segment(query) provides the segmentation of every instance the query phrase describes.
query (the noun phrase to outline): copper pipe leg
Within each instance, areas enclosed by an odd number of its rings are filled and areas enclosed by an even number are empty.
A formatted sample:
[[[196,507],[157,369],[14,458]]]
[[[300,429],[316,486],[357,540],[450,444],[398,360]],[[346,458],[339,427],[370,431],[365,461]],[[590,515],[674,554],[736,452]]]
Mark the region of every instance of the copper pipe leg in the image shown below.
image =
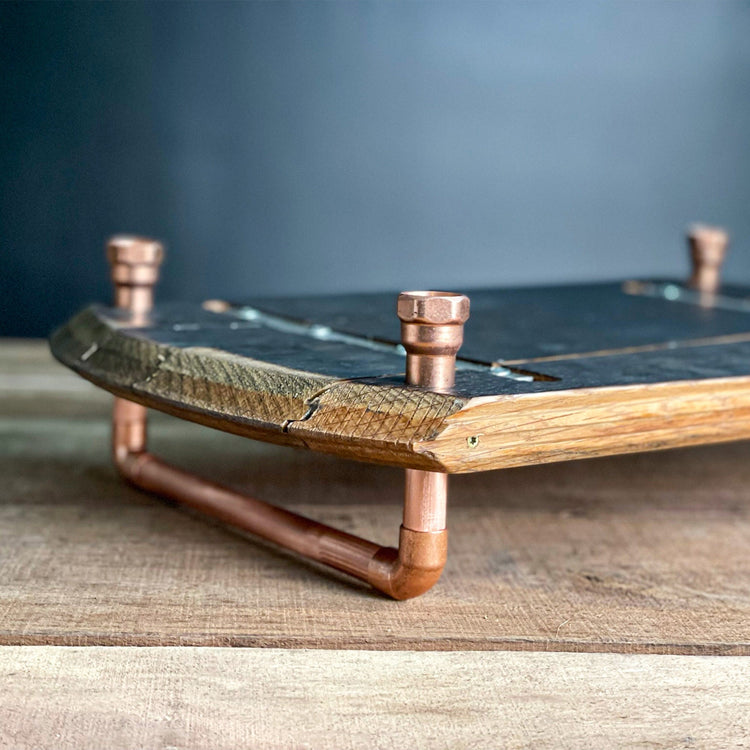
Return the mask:
[[[205,480],[170,465],[146,451],[147,409],[139,404],[116,397],[113,412],[113,461],[123,477],[138,487],[195,508],[222,521],[364,581],[395,599],[406,599],[425,593],[438,579],[445,564],[447,549],[446,513],[447,475],[407,469],[403,519],[398,548],[384,547]],[[399,296],[398,309],[407,356],[407,383],[439,390],[449,390],[453,384],[456,353],[461,343],[463,323],[468,316],[468,298],[458,295],[430,292],[410,292]],[[108,245],[116,305],[131,315],[135,325],[145,324],[152,306],[153,290],[164,253],[160,244],[144,238],[116,237]]]

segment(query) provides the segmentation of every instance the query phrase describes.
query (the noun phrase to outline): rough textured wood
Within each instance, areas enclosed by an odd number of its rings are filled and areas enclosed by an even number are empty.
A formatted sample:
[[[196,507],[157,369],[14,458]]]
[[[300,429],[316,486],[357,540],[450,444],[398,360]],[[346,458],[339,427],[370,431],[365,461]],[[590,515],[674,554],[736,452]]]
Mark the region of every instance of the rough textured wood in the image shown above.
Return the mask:
[[[397,653],[169,648],[6,648],[0,649],[0,747],[65,749],[150,747],[207,750],[244,747],[263,748],[460,748],[479,747],[572,749],[625,747],[696,748],[740,748],[750,744],[750,661],[744,658],[498,653]]]
[[[448,565],[439,586],[422,598],[399,604],[350,586],[271,549],[236,536],[123,485],[110,466],[108,439],[109,398],[89,385],[84,395],[75,376],[41,357],[41,343],[27,362],[42,389],[33,396],[16,358],[0,370],[0,642],[6,644],[236,645],[390,649],[517,649],[750,655],[750,466],[747,443],[542,466],[452,478],[449,513],[451,533]],[[177,464],[350,531],[386,543],[395,542],[403,487],[403,472],[245,440],[156,414],[152,434],[153,447]],[[63,411],[59,397],[50,398],[51,382],[70,397]]]
[[[622,294],[614,284],[555,290],[524,290],[522,300],[540,299],[540,309],[527,321],[515,319],[508,329],[519,334],[546,334],[539,326],[583,294],[571,313],[571,330],[560,324],[549,335],[573,337],[562,349],[570,354],[571,342],[592,346],[591,341],[581,341],[587,320],[593,326],[608,309],[625,328],[612,330],[613,343],[663,342],[660,346],[598,356],[582,356],[545,362],[545,379],[524,382],[477,371],[460,371],[454,396],[404,386],[399,372],[404,361],[391,349],[373,351],[344,342],[325,340],[183,305],[158,306],[150,325],[134,329],[121,312],[93,306],[55,334],[51,346],[59,359],[82,375],[112,392],[187,419],[241,435],[384,464],[458,473],[621,453],[750,438],[750,341],[731,333],[750,326],[750,315]],[[491,363],[490,343],[496,332],[487,316],[503,309],[501,292],[480,292],[478,338]],[[338,321],[325,310],[342,302],[318,300],[323,321]],[[360,331],[372,336],[380,319],[376,313],[372,327]],[[667,346],[664,338],[682,335]],[[595,305],[590,316],[584,303]]]
[[[411,445],[434,433],[446,415],[462,407],[462,399],[412,388],[366,383],[345,383],[326,375],[291,369],[285,366],[200,345],[201,339],[187,334],[188,347],[160,343],[153,331],[130,333],[119,326],[117,318],[97,308],[89,308],[52,336],[52,348],[56,356],[75,371],[115,394],[138,401],[171,414],[243,436],[297,446],[306,446],[305,430],[297,427],[319,409],[338,415],[323,441],[311,439],[317,449],[382,462],[438,470],[441,464],[428,454],[415,454]],[[261,331],[261,354],[270,357],[273,351],[300,350],[295,337]],[[209,318],[205,326],[216,328],[221,317],[193,311],[200,319]],[[225,334],[233,330],[225,319]],[[171,331],[175,324],[170,319],[166,328]]]

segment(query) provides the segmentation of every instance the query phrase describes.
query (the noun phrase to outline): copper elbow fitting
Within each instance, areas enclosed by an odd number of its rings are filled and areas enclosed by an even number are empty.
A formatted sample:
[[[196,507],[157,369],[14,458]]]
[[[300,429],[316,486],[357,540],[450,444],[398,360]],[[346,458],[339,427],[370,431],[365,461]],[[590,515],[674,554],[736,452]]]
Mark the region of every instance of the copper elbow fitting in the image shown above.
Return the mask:
[[[419,596],[432,588],[441,576],[447,557],[447,530],[430,532],[424,531],[414,531],[401,526],[398,549],[382,547],[370,561],[367,580],[373,587],[397,600],[403,600]]]
[[[157,241],[147,238],[121,235],[112,237],[107,244],[107,255],[111,268],[111,277],[115,292],[115,306],[130,311],[135,318],[142,317],[153,308],[153,288],[159,279],[159,269],[164,257],[163,245]]]
[[[719,290],[721,282],[720,276],[721,268],[725,258],[729,240],[728,232],[721,228],[697,224],[690,227],[687,234],[692,266],[692,273],[687,285],[701,293],[714,294]]]

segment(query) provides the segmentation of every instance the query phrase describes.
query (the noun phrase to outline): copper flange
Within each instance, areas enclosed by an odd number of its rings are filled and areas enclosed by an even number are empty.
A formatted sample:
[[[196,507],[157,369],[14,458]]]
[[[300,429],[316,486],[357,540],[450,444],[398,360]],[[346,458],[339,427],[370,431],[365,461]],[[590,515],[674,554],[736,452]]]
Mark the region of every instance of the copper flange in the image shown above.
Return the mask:
[[[113,414],[113,459],[121,475],[138,487],[198,509],[226,523],[364,581],[395,599],[408,599],[424,593],[438,580],[445,564],[447,552],[446,508],[447,484],[446,474],[406,469],[404,511],[398,548],[384,547],[205,480],[162,461],[146,451],[147,408],[133,402],[116,397]],[[398,314],[402,322],[403,344],[407,351],[406,379],[409,384],[443,391],[453,387],[456,354],[462,342],[464,321],[468,318],[469,302],[466,296],[440,292],[407,292],[398,297]],[[152,291],[164,253],[160,244],[144,238],[116,237],[108,245],[108,255],[112,264],[116,305],[137,318],[146,316],[152,305]]]

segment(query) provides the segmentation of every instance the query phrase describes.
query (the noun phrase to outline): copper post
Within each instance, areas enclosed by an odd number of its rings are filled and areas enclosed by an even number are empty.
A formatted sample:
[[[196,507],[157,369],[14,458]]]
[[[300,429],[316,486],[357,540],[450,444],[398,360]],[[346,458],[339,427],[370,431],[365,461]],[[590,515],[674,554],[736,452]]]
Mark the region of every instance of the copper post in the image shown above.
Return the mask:
[[[728,233],[721,228],[696,224],[689,228],[687,237],[689,245],[692,267],[692,273],[687,285],[701,293],[706,302],[710,302],[711,297],[717,293],[721,284],[720,275],[721,267],[725,258],[729,240]]]
[[[401,324],[402,343],[407,352],[406,369],[406,383],[441,391],[449,390],[454,386],[456,355],[463,341],[463,326],[469,316],[469,299],[461,294],[430,291],[413,291],[400,294],[397,303],[397,311]],[[444,532],[446,520],[447,474],[407,469],[403,527],[414,531]]]
[[[167,497],[204,512],[222,521],[367,582],[377,589],[397,599],[411,598],[425,592],[438,580],[447,554],[445,523],[446,475],[419,471],[407,472],[405,508],[398,549],[382,546],[212,483],[166,463],[146,451],[146,409],[138,404],[117,397],[113,414],[113,456],[117,468],[126,479],[140,488]],[[116,289],[116,304],[144,319],[151,307],[152,291],[163,252],[157,242],[116,237],[108,247]],[[468,299],[465,303],[462,322],[412,323],[434,328],[450,325],[457,329],[449,336],[428,336],[431,357],[448,357],[447,364],[426,368],[414,365],[416,373],[441,373],[436,380],[442,390],[452,383],[450,368],[461,340],[461,324],[468,314]],[[433,342],[449,338],[453,341],[453,348]],[[418,342],[410,357],[423,356]],[[430,386],[429,381],[416,384]]]
[[[413,291],[400,294],[397,303],[397,311],[401,324],[402,343],[407,352],[406,369],[406,380],[408,384],[440,391],[448,391],[454,386],[456,357],[463,340],[463,326],[469,316],[469,298],[460,294],[430,291]],[[447,504],[447,474],[420,470],[406,469],[405,474],[405,498],[399,555],[403,569],[398,585],[408,588],[414,585],[415,574],[405,575],[406,571],[413,569],[417,554],[429,560],[429,572],[423,560],[420,584],[429,587],[437,581],[443,569],[447,554],[446,508]]]
[[[130,314],[132,321],[135,325],[143,324],[153,305],[153,288],[158,280],[160,266],[163,259],[163,246],[154,240],[129,236],[115,236],[108,241],[106,250],[111,269],[111,278],[114,288],[114,305]],[[120,398],[115,398],[113,409],[113,451],[116,463],[126,458],[128,454],[145,452],[146,444],[147,412],[145,406]]]
[[[163,246],[158,242],[150,239],[123,235],[112,237],[107,244],[107,255],[111,268],[111,278],[114,286],[115,298],[115,306],[130,312],[136,324],[141,324],[153,305],[153,288],[158,280],[160,266],[163,260]]]

